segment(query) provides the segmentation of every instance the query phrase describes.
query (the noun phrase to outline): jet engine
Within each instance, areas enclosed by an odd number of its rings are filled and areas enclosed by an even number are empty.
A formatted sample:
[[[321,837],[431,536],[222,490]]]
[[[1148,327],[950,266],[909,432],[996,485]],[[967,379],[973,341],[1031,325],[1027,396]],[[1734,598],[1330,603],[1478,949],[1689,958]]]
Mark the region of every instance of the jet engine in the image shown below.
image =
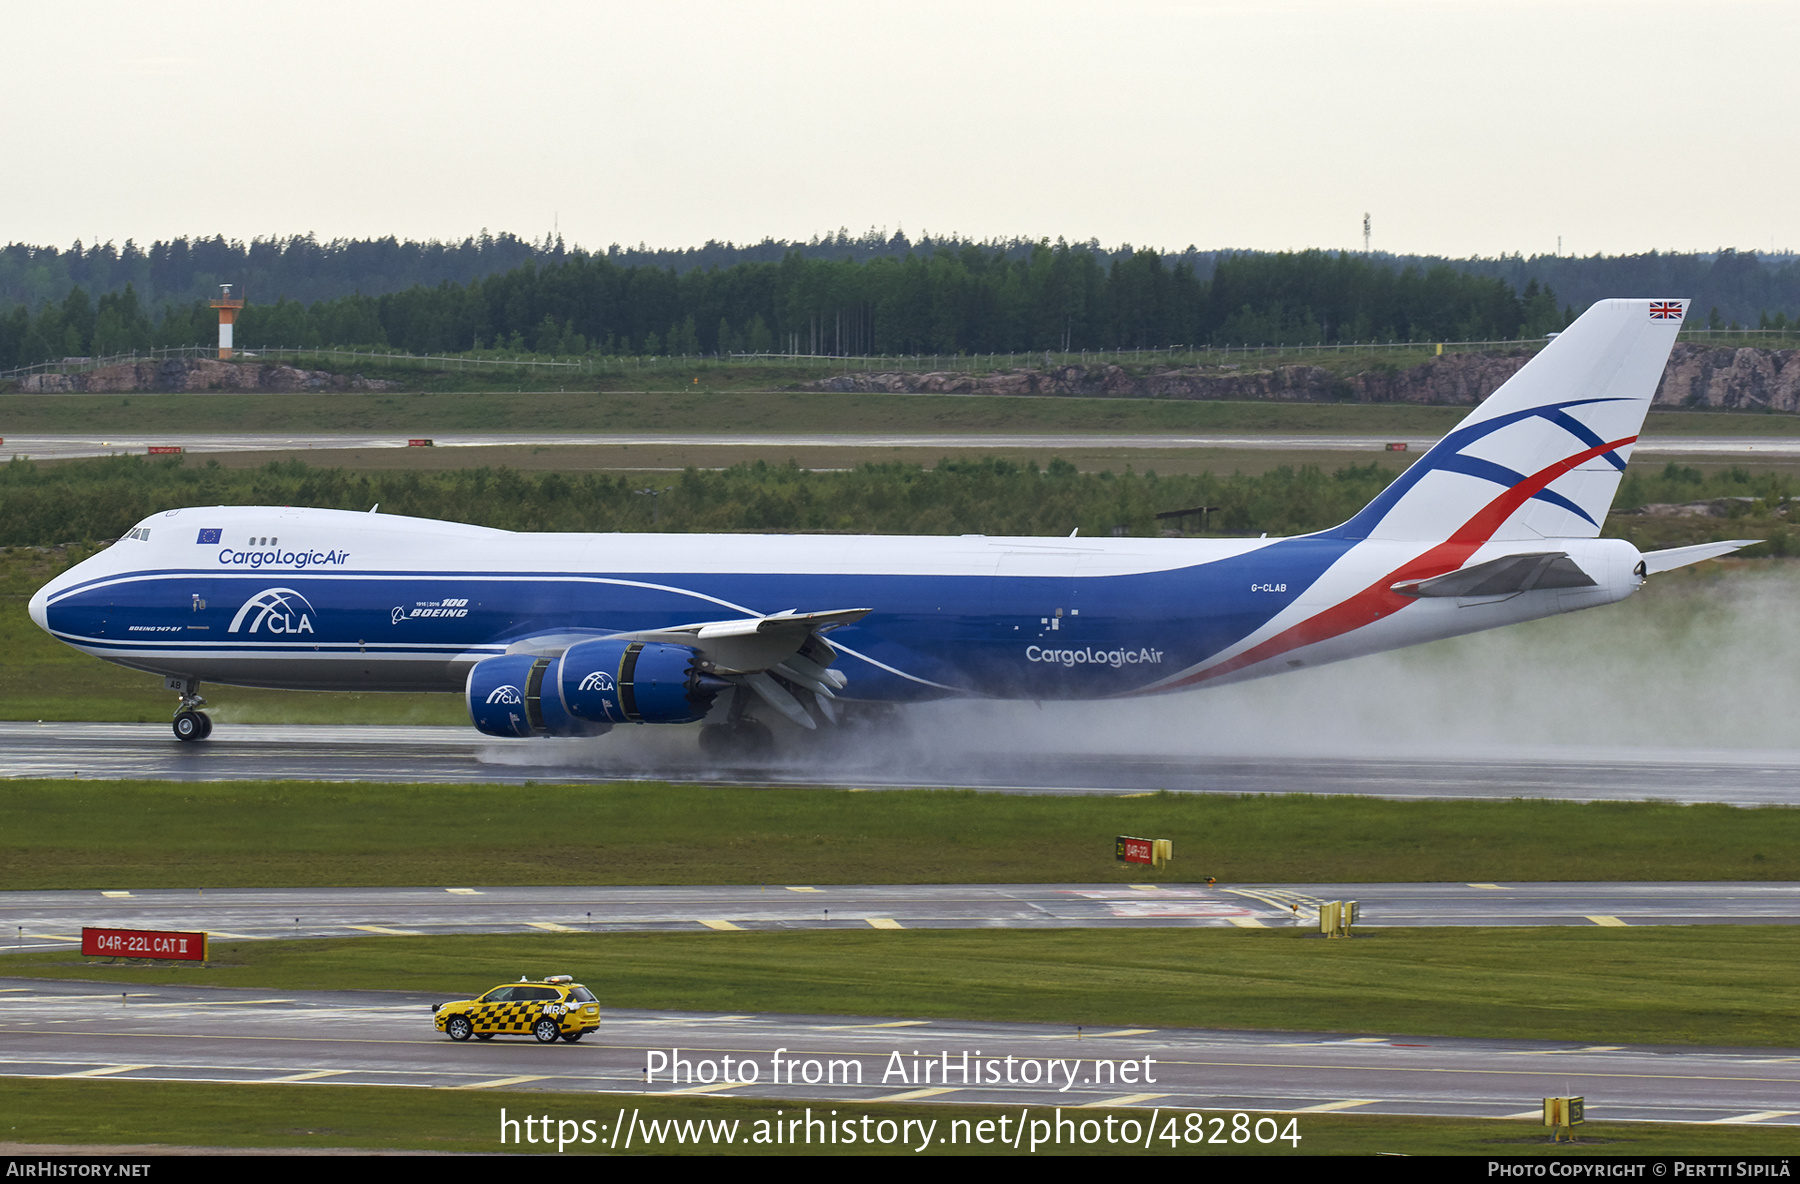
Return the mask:
[[[732,684],[700,670],[698,652],[685,646],[602,639],[573,645],[558,658],[518,653],[485,659],[471,668],[466,693],[471,719],[478,730],[493,737],[522,738],[535,735],[576,736],[604,734],[615,723],[688,723],[704,718],[718,692]]]

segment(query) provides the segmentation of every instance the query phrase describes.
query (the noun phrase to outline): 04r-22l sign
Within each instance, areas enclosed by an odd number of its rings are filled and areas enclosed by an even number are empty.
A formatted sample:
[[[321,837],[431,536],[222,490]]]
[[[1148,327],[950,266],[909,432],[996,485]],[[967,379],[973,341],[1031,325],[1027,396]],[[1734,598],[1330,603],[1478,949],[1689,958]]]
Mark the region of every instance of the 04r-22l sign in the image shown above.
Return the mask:
[[[144,958],[201,961],[207,961],[207,934],[202,932],[163,931],[91,928],[83,927],[81,952],[83,956]]]

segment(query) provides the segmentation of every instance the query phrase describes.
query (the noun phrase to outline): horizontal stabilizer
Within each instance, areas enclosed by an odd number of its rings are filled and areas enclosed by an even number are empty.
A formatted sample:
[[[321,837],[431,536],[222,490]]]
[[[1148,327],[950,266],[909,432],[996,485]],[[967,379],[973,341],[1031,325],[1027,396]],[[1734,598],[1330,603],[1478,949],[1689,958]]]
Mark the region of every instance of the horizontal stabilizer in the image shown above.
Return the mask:
[[[1744,547],[1756,544],[1764,540],[1732,540],[1643,553],[1644,575],[1655,574],[1732,553]]]
[[[1511,595],[1531,590],[1588,587],[1597,583],[1564,552],[1542,552],[1506,556],[1429,579],[1399,582],[1391,586],[1393,592],[1414,597],[1486,597]]]

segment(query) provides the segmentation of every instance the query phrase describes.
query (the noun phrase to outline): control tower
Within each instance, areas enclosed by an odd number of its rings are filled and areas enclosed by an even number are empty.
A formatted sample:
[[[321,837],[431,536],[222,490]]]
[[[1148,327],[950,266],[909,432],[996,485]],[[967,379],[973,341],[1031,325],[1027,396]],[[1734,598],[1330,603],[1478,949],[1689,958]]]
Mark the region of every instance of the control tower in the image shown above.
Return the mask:
[[[220,360],[230,360],[233,352],[233,325],[238,312],[244,307],[245,301],[241,298],[233,298],[231,294],[232,284],[221,284],[221,296],[210,302],[211,307],[218,310],[219,318],[218,356]]]

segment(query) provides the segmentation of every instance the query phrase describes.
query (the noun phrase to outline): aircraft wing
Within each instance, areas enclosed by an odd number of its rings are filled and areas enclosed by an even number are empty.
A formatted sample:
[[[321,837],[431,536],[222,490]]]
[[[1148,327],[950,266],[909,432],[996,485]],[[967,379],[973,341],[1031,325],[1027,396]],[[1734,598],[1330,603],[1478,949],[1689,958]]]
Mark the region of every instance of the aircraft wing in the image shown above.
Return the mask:
[[[870,608],[799,612],[791,609],[764,616],[696,622],[656,629],[605,634],[612,640],[684,646],[695,651],[711,674],[748,689],[789,720],[810,730],[817,724],[802,701],[807,691],[825,719],[836,722],[831,701],[849,682],[843,674],[830,668],[838,655],[821,635],[868,615]],[[549,635],[516,642],[508,651],[555,655],[580,641],[592,640],[592,635]]]

